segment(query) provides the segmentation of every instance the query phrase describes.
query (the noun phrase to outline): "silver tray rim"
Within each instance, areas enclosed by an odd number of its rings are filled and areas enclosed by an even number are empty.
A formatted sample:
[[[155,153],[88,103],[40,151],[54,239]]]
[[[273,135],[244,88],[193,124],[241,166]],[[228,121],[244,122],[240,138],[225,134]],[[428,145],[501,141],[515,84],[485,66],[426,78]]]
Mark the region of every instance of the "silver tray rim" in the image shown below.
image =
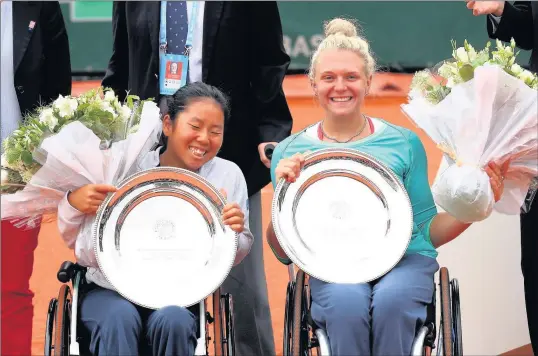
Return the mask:
[[[116,184],[116,188],[122,187],[138,177],[155,172],[170,172],[191,177],[205,185],[217,196],[222,204],[226,205],[226,200],[219,190],[205,178],[194,172],[180,168],[165,166],[167,167],[156,167],[143,170],[135,173],[125,178]],[[106,207],[110,201],[114,197],[116,193],[108,195],[98,208],[92,229],[92,237],[94,245],[94,251],[100,271],[110,285],[114,286],[114,290],[124,298],[134,304],[148,309],[157,310],[154,306],[147,305],[136,301],[119,290],[110,280],[107,273],[103,268],[99,256],[97,240],[100,222]],[[218,286],[208,294],[200,300],[184,305],[185,308],[195,305],[206,299],[221,287],[230,274],[234,264],[236,258],[233,258],[227,272]],[[233,231],[235,250],[237,255],[238,240],[239,234],[230,229],[230,235]]]
[[[397,262],[392,265],[390,269],[360,283],[367,283],[375,280],[383,276],[392,270],[401,260],[404,256],[410,244],[412,237],[414,220],[412,206],[408,193],[403,184],[393,171],[378,159],[369,154],[356,149],[346,148],[339,148],[331,147],[317,150],[304,155],[305,159],[305,165],[310,161],[318,156],[329,153],[335,154],[335,156],[349,154],[365,159],[369,160],[381,168],[391,177],[393,182],[398,185],[407,201],[408,212],[411,216],[409,230],[407,234],[407,243],[405,248]],[[339,282],[335,282],[323,277],[309,273],[307,268],[299,261],[295,261],[293,253],[287,251],[286,244],[281,242],[285,239],[277,221],[278,219],[277,206],[279,198],[286,186],[290,185],[282,178],[277,184],[275,189],[271,206],[271,220],[275,234],[280,245],[288,257],[297,267],[310,276],[327,283],[334,283],[343,284]]]

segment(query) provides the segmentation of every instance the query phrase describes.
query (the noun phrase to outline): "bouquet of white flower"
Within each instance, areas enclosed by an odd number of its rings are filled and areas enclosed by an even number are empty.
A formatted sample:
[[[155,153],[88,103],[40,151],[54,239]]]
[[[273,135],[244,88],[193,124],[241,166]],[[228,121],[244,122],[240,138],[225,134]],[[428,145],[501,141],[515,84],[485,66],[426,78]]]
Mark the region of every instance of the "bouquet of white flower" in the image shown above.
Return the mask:
[[[40,161],[34,159],[36,150],[45,138],[57,133],[72,122],[79,121],[94,132],[105,143],[125,139],[128,131],[135,132],[140,118],[141,106],[135,108],[137,96],[128,96],[124,104],[120,103],[112,90],[100,88],[86,92],[78,97],[64,97],[60,95],[52,104],[40,108],[34,113],[24,118],[24,123],[14,132],[2,142],[4,152],[1,163],[2,177],[0,189],[4,192],[11,192],[21,189],[27,183],[41,166]]]
[[[113,184],[122,179],[134,169],[139,158],[158,144],[161,126],[159,107],[149,99],[141,101],[135,96],[128,96],[125,103],[120,103],[112,90],[99,88],[85,93],[77,97],[59,97],[50,105],[40,108],[35,114],[25,118],[24,123],[3,142],[2,169],[2,195],[1,218],[13,221],[20,227],[30,226],[44,214],[54,214],[59,203],[67,191],[92,183],[104,183]]]
[[[445,154],[449,164],[448,168],[439,175],[432,187],[435,201],[446,211],[461,221],[472,222],[483,220],[490,215],[493,209],[506,214],[517,214],[527,210],[534,192],[536,188],[535,179],[538,175],[538,77],[516,64],[515,42],[512,40],[509,46],[504,46],[500,41],[496,41],[497,49],[490,52],[490,43],[482,50],[476,51],[466,40],[463,47],[457,48],[453,41],[453,58],[443,62],[434,69],[417,72],[412,81],[408,104],[402,105],[402,110],[419,128],[423,129]],[[511,161],[505,180],[505,190],[501,200],[495,204],[488,177],[483,169],[491,160],[501,164]]]

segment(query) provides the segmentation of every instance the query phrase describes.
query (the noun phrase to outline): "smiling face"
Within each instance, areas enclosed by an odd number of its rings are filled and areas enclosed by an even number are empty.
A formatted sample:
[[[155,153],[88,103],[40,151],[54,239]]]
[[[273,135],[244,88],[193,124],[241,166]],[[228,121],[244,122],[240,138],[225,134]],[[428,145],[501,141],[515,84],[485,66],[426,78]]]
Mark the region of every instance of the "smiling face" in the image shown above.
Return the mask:
[[[162,154],[167,156],[169,162],[174,162],[175,166],[193,171],[197,171],[201,167],[216,156],[222,145],[223,141],[224,119],[224,114],[221,107],[213,99],[203,98],[191,100],[182,112],[178,114],[175,120],[171,120],[170,116],[166,115],[163,120],[163,134],[168,137],[166,152]]]
[[[362,104],[370,86],[371,76],[367,75],[364,61],[361,56],[354,52],[349,50],[339,49],[326,49],[319,54],[315,69],[315,75],[313,81],[313,86],[320,104],[325,111],[328,117],[348,117],[360,113]]]

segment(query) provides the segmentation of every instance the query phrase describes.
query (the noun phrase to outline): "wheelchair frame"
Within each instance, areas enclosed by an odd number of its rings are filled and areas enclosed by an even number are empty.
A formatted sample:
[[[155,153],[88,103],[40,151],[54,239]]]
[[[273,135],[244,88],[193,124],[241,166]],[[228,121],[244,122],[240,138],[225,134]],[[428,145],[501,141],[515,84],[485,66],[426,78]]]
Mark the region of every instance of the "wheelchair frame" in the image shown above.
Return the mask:
[[[288,265],[289,279],[287,289],[284,321],[283,356],[311,356],[315,348],[317,355],[330,356],[330,351],[328,336],[323,329],[317,327],[310,314],[311,299],[306,274],[301,270],[295,272],[294,264]],[[450,280],[447,268],[441,267],[439,274],[439,283],[441,308],[441,314],[439,327],[438,344],[443,346],[437,349],[437,355],[452,356],[463,356],[460,304],[458,281],[454,279]],[[428,306],[427,318],[424,324],[417,332],[412,348],[412,355],[417,356],[421,355],[430,356],[435,348],[436,330],[436,291],[435,289],[432,301]]]
[[[47,314],[44,351],[44,356],[75,356],[89,354],[89,352],[80,347],[80,342],[84,340],[77,331],[80,326],[78,317],[79,307],[79,289],[84,280],[85,268],[69,261],[64,261],[57,274],[58,280],[63,284],[60,288],[58,297],[50,300]],[[199,303],[199,325],[197,333],[198,340],[195,352],[196,356],[208,355],[211,338],[209,331],[209,324],[213,324],[213,343],[215,355],[230,356],[235,354],[233,310],[233,300],[231,294],[222,294],[219,287],[212,296],[213,317],[207,310],[208,298]]]

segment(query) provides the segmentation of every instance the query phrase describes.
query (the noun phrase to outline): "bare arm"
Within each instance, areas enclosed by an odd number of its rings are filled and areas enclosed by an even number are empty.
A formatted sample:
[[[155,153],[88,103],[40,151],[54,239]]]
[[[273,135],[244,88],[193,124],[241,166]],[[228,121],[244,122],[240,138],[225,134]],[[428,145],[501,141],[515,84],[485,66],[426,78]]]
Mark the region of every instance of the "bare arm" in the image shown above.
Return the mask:
[[[271,168],[273,182],[277,182],[284,178],[290,183],[295,181],[299,175],[305,161],[304,155],[300,154],[296,154],[290,158],[284,159],[282,157],[281,147],[279,144],[272,155],[272,170]],[[266,239],[273,252],[279,261],[287,265],[291,264],[292,262],[282,248],[276,236],[272,223],[271,221],[266,232]]]
[[[290,260],[280,245],[273,228],[272,222],[271,221],[267,229],[266,234],[267,241],[273,252],[279,261],[280,261],[285,264],[291,264]]]
[[[437,248],[453,240],[465,231],[472,224],[468,223],[464,223],[459,221],[444,211],[436,215],[433,219],[430,228],[430,239],[433,246]]]

